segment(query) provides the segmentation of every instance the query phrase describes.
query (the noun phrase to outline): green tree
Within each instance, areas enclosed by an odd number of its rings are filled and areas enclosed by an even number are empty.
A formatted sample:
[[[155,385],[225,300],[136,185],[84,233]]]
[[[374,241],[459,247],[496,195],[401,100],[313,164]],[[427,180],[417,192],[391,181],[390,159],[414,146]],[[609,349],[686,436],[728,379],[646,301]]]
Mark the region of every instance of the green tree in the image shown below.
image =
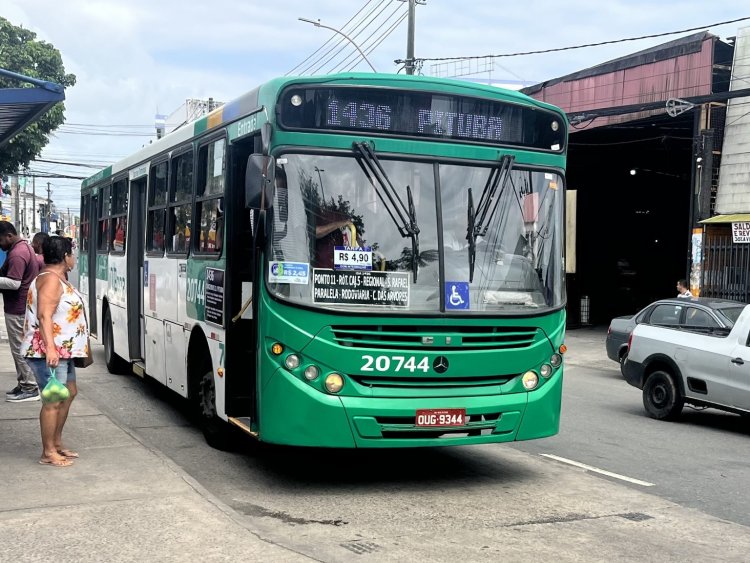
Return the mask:
[[[46,42],[36,40],[36,34],[26,29],[12,25],[8,20],[0,17],[0,68],[34,78],[57,83],[67,88],[75,85],[76,77],[72,74],[66,74],[60,53],[54,46]],[[58,103],[34,123],[18,134],[0,151],[0,174],[14,173],[27,166],[29,162],[39,156],[49,140],[49,134],[64,122],[64,103]],[[0,88],[17,88],[31,86],[15,80],[0,77]]]

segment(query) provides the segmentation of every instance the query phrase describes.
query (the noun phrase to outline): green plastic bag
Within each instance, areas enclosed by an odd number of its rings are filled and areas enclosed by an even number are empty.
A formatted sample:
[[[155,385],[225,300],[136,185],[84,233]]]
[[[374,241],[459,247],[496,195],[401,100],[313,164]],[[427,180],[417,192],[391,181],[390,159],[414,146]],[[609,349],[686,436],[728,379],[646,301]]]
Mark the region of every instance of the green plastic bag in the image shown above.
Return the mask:
[[[49,367],[50,374],[50,378],[41,393],[41,398],[42,402],[47,404],[64,401],[68,399],[70,395],[70,392],[68,388],[56,378],[56,368]]]

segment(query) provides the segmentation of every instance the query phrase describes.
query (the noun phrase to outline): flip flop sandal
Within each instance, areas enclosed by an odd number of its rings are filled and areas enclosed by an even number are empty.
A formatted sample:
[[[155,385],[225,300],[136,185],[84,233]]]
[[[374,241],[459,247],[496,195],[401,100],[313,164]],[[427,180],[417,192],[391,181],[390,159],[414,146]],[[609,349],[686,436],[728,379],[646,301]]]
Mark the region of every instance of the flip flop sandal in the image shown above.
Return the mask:
[[[78,453],[74,451],[67,449],[60,449],[57,453],[68,459],[76,459],[80,457]]]
[[[67,459],[60,460],[40,459],[38,463],[42,465],[52,466],[57,467],[67,467],[73,465],[72,461],[66,458]]]

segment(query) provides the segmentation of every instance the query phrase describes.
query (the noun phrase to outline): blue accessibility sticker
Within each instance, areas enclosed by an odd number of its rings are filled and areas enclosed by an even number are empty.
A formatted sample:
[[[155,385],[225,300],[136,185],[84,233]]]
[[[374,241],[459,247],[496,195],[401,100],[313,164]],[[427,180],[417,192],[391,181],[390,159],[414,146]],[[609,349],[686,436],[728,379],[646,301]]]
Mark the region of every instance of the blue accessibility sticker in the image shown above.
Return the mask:
[[[469,282],[460,282],[450,281],[445,283],[445,307],[447,310],[470,309],[469,288]]]

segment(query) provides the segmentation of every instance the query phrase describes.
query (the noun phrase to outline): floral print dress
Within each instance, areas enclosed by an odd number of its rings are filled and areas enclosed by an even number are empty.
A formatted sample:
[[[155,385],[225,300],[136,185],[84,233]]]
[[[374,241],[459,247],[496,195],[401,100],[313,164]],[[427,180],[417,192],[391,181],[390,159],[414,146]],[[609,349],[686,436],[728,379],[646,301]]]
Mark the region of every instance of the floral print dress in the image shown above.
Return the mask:
[[[88,353],[88,329],[82,296],[68,283],[60,279],[64,290],[57,307],[52,316],[54,341],[61,359],[80,357],[86,357]],[[21,353],[28,358],[46,358],[46,350],[40,327],[37,308],[38,302],[37,277],[29,287],[25,316],[24,329],[24,337],[21,347]],[[57,275],[50,272],[44,272],[40,275]]]

